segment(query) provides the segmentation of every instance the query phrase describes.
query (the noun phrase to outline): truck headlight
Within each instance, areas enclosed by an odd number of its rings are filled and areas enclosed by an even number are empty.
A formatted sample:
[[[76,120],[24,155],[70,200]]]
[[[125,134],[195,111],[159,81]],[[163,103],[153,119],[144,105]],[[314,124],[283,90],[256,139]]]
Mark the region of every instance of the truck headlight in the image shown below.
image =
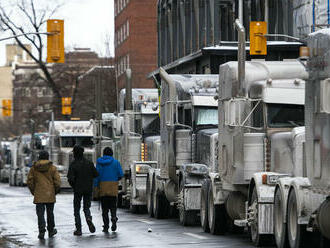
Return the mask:
[[[136,169],[136,173],[141,174],[147,174],[149,171],[149,166],[147,165],[136,165],[135,168]]]

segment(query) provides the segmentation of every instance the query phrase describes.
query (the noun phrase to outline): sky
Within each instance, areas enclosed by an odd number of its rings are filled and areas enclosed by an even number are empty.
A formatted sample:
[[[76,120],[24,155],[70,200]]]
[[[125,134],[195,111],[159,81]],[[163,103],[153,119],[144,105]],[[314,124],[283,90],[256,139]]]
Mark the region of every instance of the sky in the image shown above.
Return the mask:
[[[91,48],[94,51],[98,53],[102,56],[114,56],[114,47],[113,43],[114,35],[114,9],[113,11],[114,0],[65,0],[63,5],[60,9],[53,17],[55,19],[64,19],[64,23],[65,45],[66,51],[71,50],[75,47]],[[0,65],[5,64],[5,49],[4,44],[9,43],[13,43],[13,39],[5,42],[0,42]],[[0,39],[10,35],[7,33],[0,33]],[[107,49],[106,43],[110,43],[110,48]],[[35,0],[36,4],[44,0]],[[46,24],[44,28],[46,32]]]

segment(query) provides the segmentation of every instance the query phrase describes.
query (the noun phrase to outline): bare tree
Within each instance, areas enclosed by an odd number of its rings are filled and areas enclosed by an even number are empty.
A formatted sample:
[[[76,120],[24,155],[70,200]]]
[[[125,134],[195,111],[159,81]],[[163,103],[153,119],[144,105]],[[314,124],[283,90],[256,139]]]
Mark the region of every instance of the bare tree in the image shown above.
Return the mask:
[[[44,75],[46,83],[52,90],[55,95],[55,100],[60,101],[61,97],[61,91],[52,76],[49,67],[47,67],[45,61],[43,60],[44,42],[41,32],[43,32],[43,26],[58,10],[63,5],[54,1],[48,1],[52,3],[41,8],[36,6],[36,0],[17,0],[15,1],[9,1],[14,4],[5,7],[4,1],[0,1],[0,28],[4,31],[9,31],[13,36],[22,35],[22,36],[14,38],[18,45],[38,64]],[[29,41],[37,52],[38,53],[34,54],[24,46],[25,40]],[[33,33],[37,33],[34,35],[30,35],[27,33]]]

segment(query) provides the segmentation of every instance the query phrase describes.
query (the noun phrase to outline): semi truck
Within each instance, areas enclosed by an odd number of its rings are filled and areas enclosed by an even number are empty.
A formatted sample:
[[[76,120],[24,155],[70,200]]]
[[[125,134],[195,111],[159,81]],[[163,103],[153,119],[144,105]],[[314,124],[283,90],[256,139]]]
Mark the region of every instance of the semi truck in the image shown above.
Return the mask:
[[[302,140],[300,127],[304,125],[304,111],[305,81],[308,75],[303,64],[298,61],[253,61],[245,62],[245,44],[238,51],[238,62],[229,62],[220,66],[219,77],[219,94],[218,99],[219,121],[217,154],[218,166],[209,172],[208,178],[202,183],[201,206],[200,216],[203,229],[214,234],[224,234],[236,226],[241,227],[248,227],[251,239],[257,246],[273,241],[274,232],[273,221],[273,207],[275,186],[274,180],[290,173],[299,175],[300,170],[295,170],[294,163],[299,162],[299,150]],[[294,129],[297,139],[295,144],[286,145],[286,140],[279,141]],[[289,160],[287,165],[278,162],[282,159],[287,159],[292,150],[298,153],[295,161]],[[236,25],[239,31],[245,31],[237,20]],[[240,32],[241,41],[245,43],[245,35]]]
[[[147,146],[145,142],[159,133],[158,89],[131,89],[131,93],[127,94],[126,88],[120,91],[119,104],[120,113],[103,113],[102,118],[101,130],[102,130],[100,142],[102,151],[105,146],[113,147],[114,157],[120,161],[125,175],[119,184],[119,194],[118,205],[128,207],[134,212],[146,207],[146,169],[151,166],[155,167],[156,162],[148,161],[147,154]],[[128,102],[132,104],[129,106]]]
[[[10,170],[11,160],[12,159],[11,154],[10,145],[12,141],[2,141],[1,144],[1,155],[2,161],[1,159],[0,177],[0,182],[3,182],[8,183],[9,181]]]
[[[31,165],[31,134],[25,134],[15,138],[10,144],[11,156],[12,156],[11,161],[10,168],[9,181],[9,185],[14,186],[25,186],[27,182],[27,178]]]
[[[289,159],[297,162],[293,168],[300,173],[288,173],[277,178],[277,180],[273,180],[275,187],[272,197],[274,198],[274,213],[273,217],[275,239],[277,247],[312,247],[310,246],[330,247],[330,184],[329,180],[330,172],[329,166],[330,108],[330,90],[330,69],[329,65],[330,57],[329,49],[330,45],[330,29],[325,29],[311,34],[307,40],[308,46],[310,52],[306,67],[309,76],[306,84],[305,107],[305,129],[300,131],[300,137],[297,131],[295,136],[293,133],[287,139],[287,143],[299,143],[298,149],[293,150],[287,157],[287,161],[281,160],[283,166],[290,166]]]
[[[120,161],[124,172],[124,176],[121,182],[122,187],[119,193],[122,197],[120,198],[122,201],[121,205],[129,207],[134,213],[146,207],[146,186],[147,172],[150,167],[156,167],[157,162],[150,161],[145,153],[148,149],[146,143],[148,139],[159,136],[159,114],[158,89],[132,89],[132,99],[126,100],[132,102],[132,105],[127,107],[123,114],[123,131],[120,140]],[[126,98],[130,95],[125,92]]]
[[[218,121],[218,116],[217,103],[214,98],[217,93],[218,75],[169,75],[160,67],[160,75],[162,80],[161,89],[160,124],[160,140],[156,140],[152,141],[153,157],[158,159],[157,168],[150,168],[148,173],[147,184],[147,201],[149,214],[159,218],[167,217],[171,212],[178,210],[181,224],[185,225],[189,225],[197,223],[200,206],[199,202],[201,187],[201,183],[208,171],[209,161],[203,160],[202,156],[211,153],[206,151],[209,147],[196,143],[196,137],[204,136],[208,132],[216,132]]]
[[[69,165],[73,160],[73,146],[78,145],[84,147],[84,156],[91,161],[96,162],[95,150],[93,142],[93,122],[87,121],[51,121],[49,125],[49,145],[48,150],[50,155],[50,159],[57,168],[59,172],[61,180],[61,188],[69,188],[70,186],[67,179],[67,174]]]

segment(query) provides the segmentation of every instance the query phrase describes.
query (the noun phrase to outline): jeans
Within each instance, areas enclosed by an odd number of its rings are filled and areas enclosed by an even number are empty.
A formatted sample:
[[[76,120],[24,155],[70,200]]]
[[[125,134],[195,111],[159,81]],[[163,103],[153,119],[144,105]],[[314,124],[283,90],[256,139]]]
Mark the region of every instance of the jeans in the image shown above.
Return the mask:
[[[92,194],[86,194],[74,193],[74,201],[73,199],[74,209],[75,225],[77,230],[81,230],[81,220],[80,215],[81,201],[83,198],[83,209],[85,216],[87,222],[88,219],[92,220],[91,212],[90,211]]]
[[[102,197],[101,198],[102,216],[103,218],[104,228],[107,229],[109,228],[109,216],[108,214],[110,209],[111,215],[111,221],[116,223],[117,219],[116,213],[117,209],[117,197],[115,196],[104,196]]]
[[[45,210],[46,208],[47,216],[47,229],[48,231],[52,231],[54,228],[55,227],[54,216],[53,209],[54,211],[54,203],[37,203],[36,206],[36,213],[38,217],[38,224],[39,232],[43,232],[43,234],[46,230],[46,225],[44,216]]]

